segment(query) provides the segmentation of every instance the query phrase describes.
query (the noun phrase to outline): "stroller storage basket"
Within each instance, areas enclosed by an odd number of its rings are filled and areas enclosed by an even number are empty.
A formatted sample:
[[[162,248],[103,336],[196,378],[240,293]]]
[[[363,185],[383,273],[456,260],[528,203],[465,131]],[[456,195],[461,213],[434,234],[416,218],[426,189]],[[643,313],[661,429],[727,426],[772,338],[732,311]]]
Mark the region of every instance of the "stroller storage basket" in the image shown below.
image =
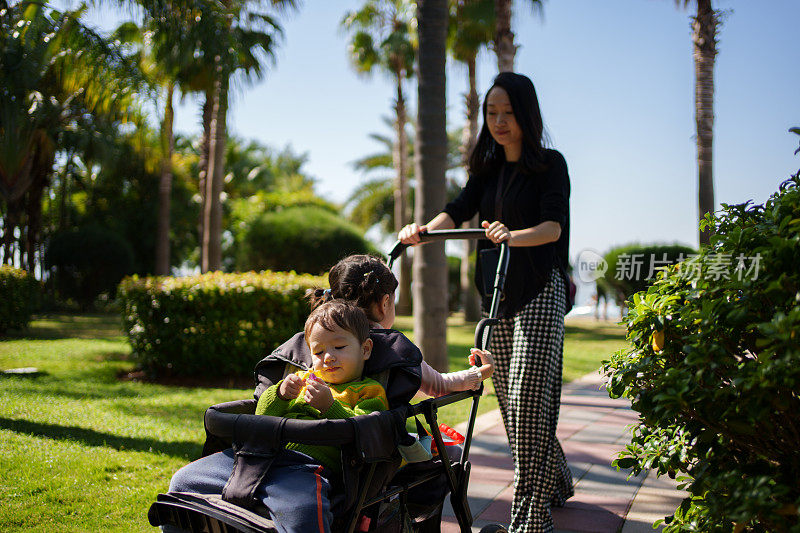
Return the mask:
[[[479,400],[483,389],[482,385],[478,390],[457,392],[421,401],[415,405],[403,404],[391,409],[345,419],[301,420],[255,415],[256,400],[243,400],[214,405],[207,410],[204,419],[207,436],[203,456],[232,447],[236,457],[237,465],[221,496],[174,492],[160,495],[147,514],[151,525],[170,525],[189,531],[206,531],[260,533],[276,531],[274,523],[262,515],[265,510],[253,505],[253,495],[271,460],[288,442],[340,447],[343,471],[341,483],[334,483],[333,490],[341,490],[344,494],[331,500],[334,516],[333,531],[439,531],[444,495],[449,491],[453,510],[462,532],[470,531],[473,520],[467,499],[467,489],[470,471],[469,452]],[[452,456],[446,454],[406,472],[397,473],[400,461],[397,445],[405,436],[405,422],[408,417],[423,415],[438,450],[446,449],[437,419],[437,410],[443,406],[468,399],[472,401],[463,448]],[[509,253],[508,244],[502,243],[495,277],[490,315],[476,326],[475,345],[483,349],[488,346],[504,283]],[[420,234],[422,243],[448,239],[485,239],[485,231],[476,229],[434,231]],[[390,387],[393,382],[407,388],[413,383],[402,364],[396,364],[388,370]],[[263,392],[264,382],[275,383],[281,375],[262,366],[263,360],[255,370],[260,381],[256,394]],[[408,247],[398,241],[390,252],[389,266]],[[277,362],[303,367],[305,363],[288,360],[278,353]],[[387,387],[387,397],[402,399]],[[435,497],[441,501],[426,501],[425,496]]]

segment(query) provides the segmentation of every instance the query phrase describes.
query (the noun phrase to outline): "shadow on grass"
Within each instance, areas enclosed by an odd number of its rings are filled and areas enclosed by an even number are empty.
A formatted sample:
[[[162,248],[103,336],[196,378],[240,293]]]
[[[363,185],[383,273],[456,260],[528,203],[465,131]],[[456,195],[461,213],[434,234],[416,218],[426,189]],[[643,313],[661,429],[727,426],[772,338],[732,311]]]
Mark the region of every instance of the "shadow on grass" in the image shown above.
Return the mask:
[[[199,457],[202,448],[200,444],[186,441],[170,442],[163,442],[151,439],[118,436],[85,428],[70,426],[64,426],[4,418],[0,416],[0,429],[5,429],[19,433],[56,440],[76,441],[90,446],[109,447],[121,451],[138,451],[152,453],[159,453],[188,460]]]
[[[36,316],[27,329],[23,330],[10,332],[6,339],[13,340],[50,340],[74,338],[88,339],[117,340],[125,334],[122,330],[120,317],[115,314],[77,314],[58,313],[54,314]]]
[[[10,384],[12,380],[18,380],[14,384],[14,393],[23,394],[33,398],[41,399],[47,397],[75,400],[97,400],[131,398],[146,398],[164,395],[164,389],[121,385],[114,381],[105,380],[93,382],[83,376],[78,380],[63,380],[50,377],[43,377],[37,380],[21,378],[14,376],[6,376],[3,380]]]

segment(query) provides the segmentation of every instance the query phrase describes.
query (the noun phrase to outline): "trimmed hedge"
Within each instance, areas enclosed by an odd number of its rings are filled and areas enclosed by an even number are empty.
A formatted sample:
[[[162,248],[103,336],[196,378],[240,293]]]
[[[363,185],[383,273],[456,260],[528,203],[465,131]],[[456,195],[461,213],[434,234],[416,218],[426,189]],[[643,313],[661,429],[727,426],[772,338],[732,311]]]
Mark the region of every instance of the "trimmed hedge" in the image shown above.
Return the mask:
[[[257,361],[303,328],[309,309],[303,297],[307,288],[326,285],[325,278],[297,274],[265,271],[235,274],[213,273],[181,278],[170,277],[126,278],[120,283],[117,295],[123,316],[123,324],[137,362],[149,376],[250,376]]]
[[[0,335],[4,335],[9,330],[18,330],[26,328],[30,321],[32,313],[36,311],[39,305],[41,297],[41,284],[27,271],[4,265],[0,269]]]
[[[673,477],[687,475],[683,482],[690,495],[666,522],[665,533],[682,531],[719,532],[769,532],[800,531],[800,396],[800,173],[781,185],[764,205],[723,205],[722,211],[705,219],[700,226],[712,229],[711,243],[695,258],[672,267],[644,292],[635,294],[626,321],[630,348],[616,353],[604,366],[610,396],[631,398],[633,409],[641,414],[630,443],[614,464],[638,472],[650,468]]]
[[[262,214],[245,227],[238,238],[236,266],[238,270],[257,270],[266,269],[278,271],[292,270],[305,273],[322,274],[346,255],[376,253],[375,249],[364,238],[360,230],[335,213],[317,206],[287,208]]]

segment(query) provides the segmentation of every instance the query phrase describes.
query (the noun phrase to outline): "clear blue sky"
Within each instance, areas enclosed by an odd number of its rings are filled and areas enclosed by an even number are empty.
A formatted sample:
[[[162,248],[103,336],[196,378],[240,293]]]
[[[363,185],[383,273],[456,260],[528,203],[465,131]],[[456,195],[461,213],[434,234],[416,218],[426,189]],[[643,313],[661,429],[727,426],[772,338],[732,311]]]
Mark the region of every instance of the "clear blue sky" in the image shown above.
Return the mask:
[[[571,259],[586,247],[603,252],[613,245],[634,241],[697,244],[697,185],[694,138],[693,66],[689,11],[677,8],[673,0],[547,0],[542,17],[532,13],[527,2],[516,0],[513,27],[519,46],[515,69],[533,78],[553,145],[567,157],[572,185]],[[367,79],[358,76],[347,62],[346,39],[337,26],[346,10],[358,8],[360,1],[306,0],[300,11],[284,20],[285,38],[277,53],[277,63],[258,85],[236,89],[229,120],[232,133],[280,148],[287,145],[310,156],[306,171],[318,179],[317,191],[335,201],[343,201],[363,178],[351,168],[352,161],[379,148],[368,136],[371,132],[387,133],[381,117],[389,114],[394,91],[390,79],[379,74]],[[796,26],[800,18],[800,3],[796,0],[718,0],[714,6],[730,10],[720,31],[716,71],[714,173],[716,204],[766,200],[782,180],[800,168],[800,156],[793,155],[799,139],[787,129],[800,124],[800,50],[796,40]],[[463,123],[466,69],[448,60],[448,120],[452,127]],[[184,132],[199,132],[199,102],[188,98],[178,111],[177,128]],[[496,71],[494,55],[484,52],[478,66],[479,90],[483,95]],[[417,88],[410,82],[405,89],[413,105]],[[110,15],[102,12],[94,16],[106,24]]]

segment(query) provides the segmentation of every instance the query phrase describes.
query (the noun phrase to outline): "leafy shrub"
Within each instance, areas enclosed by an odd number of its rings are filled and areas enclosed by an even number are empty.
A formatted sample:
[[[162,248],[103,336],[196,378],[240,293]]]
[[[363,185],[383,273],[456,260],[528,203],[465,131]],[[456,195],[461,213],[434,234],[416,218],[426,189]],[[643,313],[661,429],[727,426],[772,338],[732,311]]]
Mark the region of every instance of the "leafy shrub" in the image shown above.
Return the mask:
[[[610,289],[610,295],[615,298],[617,305],[622,304],[635,293],[646,289],[648,285],[654,281],[661,267],[676,263],[697,252],[691,248],[678,244],[640,244],[636,243],[614,248],[605,254],[604,259],[608,266],[601,283],[604,289]]]
[[[363,237],[357,228],[328,210],[317,207],[294,207],[264,214],[253,220],[243,233],[238,251],[237,266],[238,270],[256,270],[267,269],[281,271],[293,270],[299,272],[318,274],[324,273],[334,264],[343,257],[355,253],[374,253],[373,249]]]
[[[45,261],[47,268],[52,270],[55,289],[61,298],[70,298],[76,300],[83,309],[89,308],[101,293],[113,295],[120,280],[133,271],[133,253],[129,243],[116,233],[99,227],[91,226],[56,234],[49,241],[45,255]]]
[[[41,285],[31,274],[26,271],[9,266],[4,265],[0,267],[0,335],[4,335],[9,330],[17,330],[26,328],[31,318],[32,313],[38,308],[41,296]]]
[[[630,397],[633,408],[641,414],[630,443],[615,464],[635,472],[654,467],[658,474],[686,474],[685,485],[690,494],[676,511],[665,531],[738,531],[778,532],[799,530],[800,484],[800,396],[800,175],[793,176],[763,205],[725,205],[716,217],[709,215],[700,225],[714,230],[711,242],[696,259],[672,267],[645,292],[636,294],[627,321],[627,337],[632,346],[604,362],[611,397]]]
[[[326,280],[307,275],[273,272],[226,274],[217,272],[197,276],[178,278],[169,277],[127,278],[119,285],[118,296],[123,315],[123,324],[137,362],[150,376],[238,376],[251,374],[256,362],[294,334],[302,329],[309,310],[303,298],[306,288],[323,285]]]

